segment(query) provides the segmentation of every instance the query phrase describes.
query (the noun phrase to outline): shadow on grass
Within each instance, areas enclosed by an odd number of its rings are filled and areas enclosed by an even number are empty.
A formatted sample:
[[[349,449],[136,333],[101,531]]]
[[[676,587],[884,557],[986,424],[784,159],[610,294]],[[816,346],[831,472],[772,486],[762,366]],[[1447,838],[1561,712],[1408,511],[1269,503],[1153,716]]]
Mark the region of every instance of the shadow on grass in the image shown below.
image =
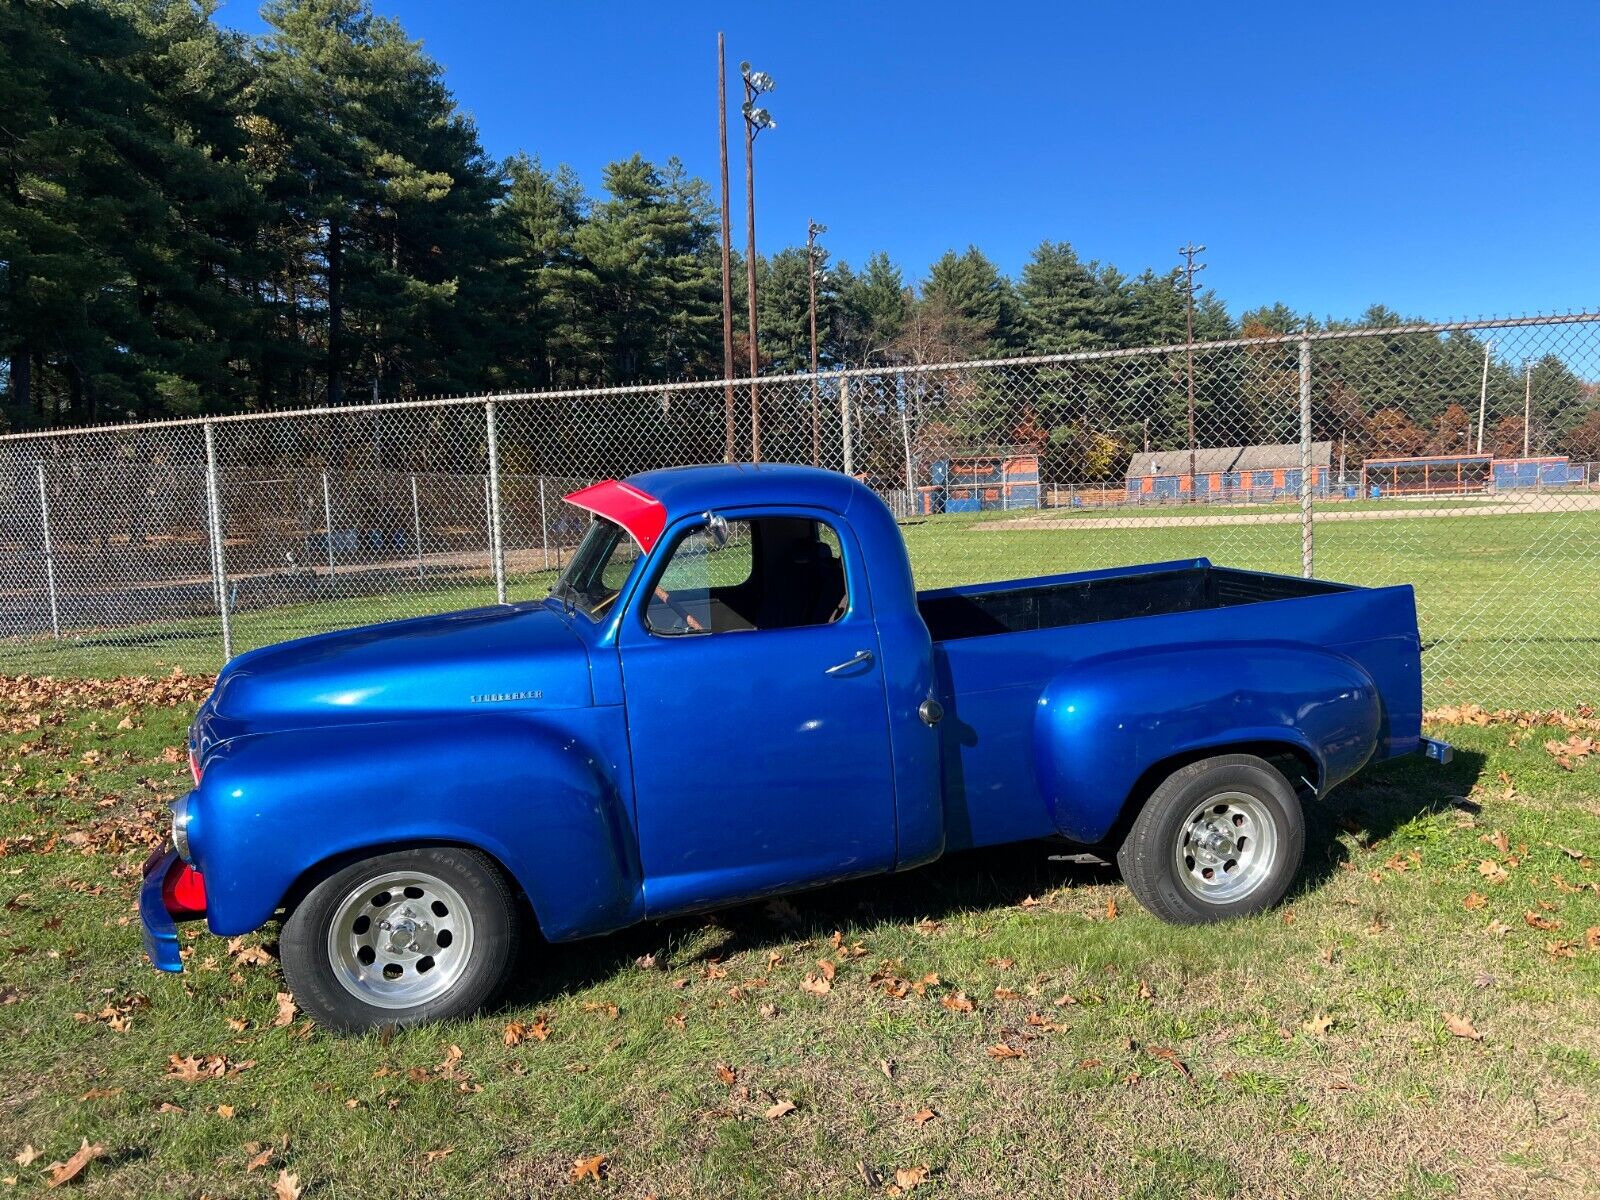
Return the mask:
[[[1327,800],[1306,805],[1307,835],[1305,862],[1290,895],[1291,899],[1317,889],[1348,860],[1348,850],[1339,837],[1341,832],[1355,835],[1363,845],[1378,845],[1407,823],[1425,814],[1453,809],[1475,814],[1480,806],[1468,799],[1487,762],[1481,753],[1458,749],[1451,764],[1442,766],[1415,754],[1367,769],[1329,795]]]
[[[671,960],[670,968],[681,971],[713,952],[719,958],[767,950],[800,938],[825,939],[842,927],[869,938],[874,927],[945,918],[961,912],[1006,909],[1056,888],[1106,882],[1118,878],[1114,866],[1066,862],[1062,842],[1038,841],[960,853],[905,874],[875,877],[813,890],[774,904],[755,902],[704,914],[647,923],[597,939],[558,945],[535,943],[503,1001],[503,1007],[533,1007],[576,989],[600,984],[633,967],[639,957],[653,953],[664,959],[710,922],[727,932],[713,950]],[[1334,874],[1348,855],[1339,832],[1355,833],[1364,844],[1377,844],[1421,814],[1449,809],[1477,810],[1466,798],[1484,767],[1483,755],[1458,750],[1454,762],[1444,768],[1415,756],[1366,771],[1322,801],[1307,805],[1307,853],[1289,899],[1317,890]]]

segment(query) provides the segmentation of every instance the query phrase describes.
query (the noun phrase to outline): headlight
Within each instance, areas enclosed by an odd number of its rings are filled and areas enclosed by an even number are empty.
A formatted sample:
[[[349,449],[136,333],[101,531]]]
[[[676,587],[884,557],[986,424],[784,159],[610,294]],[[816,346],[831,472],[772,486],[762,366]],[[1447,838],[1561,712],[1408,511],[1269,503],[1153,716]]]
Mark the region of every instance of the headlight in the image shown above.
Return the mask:
[[[191,818],[190,807],[190,796],[186,795],[173,802],[171,806],[172,817],[171,828],[172,841],[179,856],[184,862],[192,864],[189,836],[189,826]]]

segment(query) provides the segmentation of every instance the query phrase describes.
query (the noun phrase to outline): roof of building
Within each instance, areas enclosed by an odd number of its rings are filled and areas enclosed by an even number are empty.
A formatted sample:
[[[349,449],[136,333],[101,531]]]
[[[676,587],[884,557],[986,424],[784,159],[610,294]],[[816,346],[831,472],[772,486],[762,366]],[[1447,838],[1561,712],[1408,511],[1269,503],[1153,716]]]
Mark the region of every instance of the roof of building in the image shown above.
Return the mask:
[[[1194,470],[1200,474],[1277,469],[1297,469],[1301,467],[1301,446],[1297,443],[1197,449],[1194,453]],[[1186,449],[1134,453],[1127,469],[1127,478],[1162,475],[1187,475],[1190,470],[1190,452]],[[1312,442],[1311,459],[1313,466],[1329,467],[1331,463],[1332,441]]]

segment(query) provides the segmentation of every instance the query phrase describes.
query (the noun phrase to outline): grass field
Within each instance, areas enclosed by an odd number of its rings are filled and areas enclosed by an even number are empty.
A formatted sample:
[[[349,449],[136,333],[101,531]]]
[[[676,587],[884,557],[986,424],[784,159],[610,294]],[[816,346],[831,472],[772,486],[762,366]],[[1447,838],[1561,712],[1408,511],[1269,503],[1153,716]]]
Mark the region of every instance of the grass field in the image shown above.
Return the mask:
[[[1459,500],[1454,515],[1322,522],[1316,530],[1316,575],[1366,585],[1405,583],[1415,585],[1424,640],[1426,682],[1431,703],[1470,700],[1490,705],[1548,707],[1600,699],[1600,638],[1593,621],[1600,604],[1600,510],[1461,516]],[[904,526],[919,585],[925,587],[1199,556],[1227,565],[1295,574],[1301,570],[1300,526],[1212,524],[1230,513],[1207,510],[1182,525],[1114,528],[1028,527],[1011,514],[939,518]],[[163,673],[176,664],[190,671],[215,671],[222,651],[215,617],[73,635],[64,639],[0,642],[0,671],[93,676]],[[494,602],[493,588],[487,579],[480,585],[235,613],[232,629],[237,650],[322,630]],[[553,577],[540,572],[511,579],[509,593],[514,600],[543,595]]]
[[[503,1010],[470,1022],[345,1041],[323,1035],[282,1005],[271,932],[231,943],[191,929],[187,974],[161,977],[142,965],[134,906],[140,863],[186,773],[177,748],[205,680],[6,684],[0,694],[0,1178],[5,1194],[35,1195],[84,1142],[100,1151],[65,1190],[88,1196],[326,1197],[543,1196],[691,1197],[913,1196],[1380,1197],[1593,1195],[1600,1179],[1600,757],[1574,748],[1566,771],[1544,745],[1594,731],[1516,722],[1435,727],[1460,748],[1448,769],[1418,761],[1375,769],[1313,809],[1306,870],[1284,910],[1222,927],[1168,928],[1141,911],[1111,871],[1050,861],[1044,845],[959,856],[915,873],[531,953]],[[582,1160],[601,1178],[572,1178]]]

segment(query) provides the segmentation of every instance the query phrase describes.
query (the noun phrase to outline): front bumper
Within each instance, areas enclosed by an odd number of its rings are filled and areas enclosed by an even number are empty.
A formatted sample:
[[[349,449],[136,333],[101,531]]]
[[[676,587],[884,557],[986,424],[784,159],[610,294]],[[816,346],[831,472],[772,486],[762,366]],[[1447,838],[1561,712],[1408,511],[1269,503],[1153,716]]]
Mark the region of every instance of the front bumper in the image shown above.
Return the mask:
[[[169,848],[164,853],[158,849],[146,862],[144,878],[139,897],[139,908],[144,949],[156,969],[167,972],[181,972],[183,967],[175,918],[167,911],[163,890],[168,874],[181,867],[182,863],[176,851]]]

